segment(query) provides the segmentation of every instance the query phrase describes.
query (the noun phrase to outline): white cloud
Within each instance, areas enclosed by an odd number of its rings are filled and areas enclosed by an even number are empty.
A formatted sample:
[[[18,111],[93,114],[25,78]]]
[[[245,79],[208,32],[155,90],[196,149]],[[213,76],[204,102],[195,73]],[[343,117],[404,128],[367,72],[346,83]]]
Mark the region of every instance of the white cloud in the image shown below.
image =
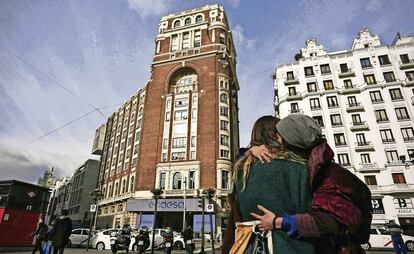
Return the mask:
[[[371,12],[375,12],[381,10],[384,4],[384,1],[382,0],[372,0],[367,4],[366,9],[367,11]]]
[[[231,0],[231,4],[233,8],[236,8],[240,5],[241,1],[242,0]]]
[[[240,26],[242,25],[237,24],[234,28],[234,29],[231,30],[234,41],[238,48],[245,47],[246,49],[250,49],[255,48],[257,40],[257,37],[252,38],[248,38],[245,34],[244,28]]]
[[[166,0],[158,0],[154,1],[148,0],[128,0],[128,4],[130,9],[136,11],[139,15],[140,17],[144,18],[152,15],[157,16],[158,16],[165,13],[168,9],[168,5]]]

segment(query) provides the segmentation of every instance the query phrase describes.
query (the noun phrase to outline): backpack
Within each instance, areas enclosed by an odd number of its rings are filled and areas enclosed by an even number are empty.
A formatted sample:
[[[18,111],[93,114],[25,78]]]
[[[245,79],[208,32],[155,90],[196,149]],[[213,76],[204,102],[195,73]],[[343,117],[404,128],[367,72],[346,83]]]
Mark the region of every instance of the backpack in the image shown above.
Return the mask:
[[[368,243],[370,236],[371,228],[371,224],[373,216],[372,200],[371,196],[371,192],[367,185],[360,179],[349,171],[345,170],[350,174],[354,180],[353,184],[354,186],[354,193],[353,200],[361,212],[361,223],[354,235],[356,240],[358,240],[360,244]]]
[[[341,168],[344,177],[349,181],[353,191],[350,197],[352,201],[361,212],[361,221],[356,231],[351,233],[352,237],[356,241],[361,244],[368,243],[370,236],[371,227],[371,223],[373,216],[373,211],[371,197],[371,192],[367,185],[360,179],[354,174],[347,169],[334,162],[331,162],[324,166],[325,170],[331,167]]]

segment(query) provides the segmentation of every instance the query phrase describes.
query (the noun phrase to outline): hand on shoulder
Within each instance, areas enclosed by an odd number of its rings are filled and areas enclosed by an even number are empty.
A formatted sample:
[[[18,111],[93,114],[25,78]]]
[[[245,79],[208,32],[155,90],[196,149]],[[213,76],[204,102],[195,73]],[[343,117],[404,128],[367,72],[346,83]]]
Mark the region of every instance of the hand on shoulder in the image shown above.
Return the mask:
[[[274,152],[270,150],[265,144],[258,146],[253,146],[247,151],[247,155],[249,155],[249,153],[259,160],[262,162],[260,163],[267,163],[271,161],[276,158],[276,156]]]

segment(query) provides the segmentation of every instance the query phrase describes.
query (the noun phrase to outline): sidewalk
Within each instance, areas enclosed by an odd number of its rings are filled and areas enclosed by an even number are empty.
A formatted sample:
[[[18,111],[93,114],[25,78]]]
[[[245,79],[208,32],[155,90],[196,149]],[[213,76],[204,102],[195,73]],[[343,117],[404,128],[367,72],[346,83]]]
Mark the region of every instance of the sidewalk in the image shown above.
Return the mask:
[[[85,248],[65,248],[64,254],[88,254],[107,253],[111,253],[111,251],[109,250],[103,250],[89,249],[87,252]],[[0,253],[15,254],[31,254],[33,249],[32,247],[18,247],[8,248],[0,247]],[[172,254],[184,254],[187,252],[184,250],[174,250],[173,249]],[[211,245],[206,244],[205,247],[205,252],[208,253],[212,253]],[[159,254],[164,254],[164,251],[161,249],[157,249],[159,250],[154,250],[154,253]],[[198,254],[200,251],[200,246],[197,246],[193,253]],[[215,247],[215,254],[219,254],[221,251],[220,252],[220,247]],[[125,251],[119,251],[116,253],[122,254],[126,253],[125,252]],[[129,253],[131,254],[135,254],[137,252],[130,251]],[[152,252],[150,251],[146,251],[146,254],[150,254]]]
[[[94,249],[90,249],[87,253],[86,249],[76,248],[65,248],[64,254],[88,254],[107,253],[111,253],[111,251],[109,250],[101,250],[101,251]],[[31,254],[32,249],[31,248],[29,249],[25,249],[20,251],[16,250],[11,252],[1,252],[1,250],[0,249],[0,253],[15,254]],[[185,250],[174,250],[173,249],[172,254],[185,254]],[[164,254],[164,250],[155,250],[154,253],[159,254]],[[205,250],[208,254],[212,253],[211,248],[206,248]],[[194,251],[195,254],[199,253],[200,249],[198,249]],[[123,254],[126,252],[124,251],[119,251],[118,254]],[[216,254],[220,253],[220,249],[216,249]],[[137,252],[130,251],[129,253],[131,254],[135,254]],[[147,250],[146,254],[150,254],[152,252],[148,251]]]

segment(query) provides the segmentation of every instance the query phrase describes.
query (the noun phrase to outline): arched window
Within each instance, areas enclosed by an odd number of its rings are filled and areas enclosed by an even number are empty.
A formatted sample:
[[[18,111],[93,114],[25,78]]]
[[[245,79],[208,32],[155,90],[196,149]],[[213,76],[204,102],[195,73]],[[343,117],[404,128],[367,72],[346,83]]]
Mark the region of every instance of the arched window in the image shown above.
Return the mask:
[[[184,24],[185,22],[185,25],[191,24],[191,18],[186,18]]]
[[[225,44],[225,32],[226,31],[222,30],[220,32],[220,42],[221,44]]]
[[[130,192],[134,192],[134,186],[135,180],[134,176],[132,176],[130,182]]]
[[[170,93],[178,93],[192,91],[196,91],[197,89],[197,75],[195,71],[193,69],[189,68],[182,68],[175,73],[170,80]]]
[[[173,27],[179,27],[180,25],[180,21],[178,20],[177,19],[174,23]]]
[[[112,185],[109,185],[109,188],[108,195],[106,196],[111,197],[112,197]]]
[[[140,107],[138,111],[138,117],[140,117],[142,115],[143,111],[143,107]]]
[[[198,23],[202,22],[202,16],[200,15],[199,14],[196,18],[196,23]]]
[[[115,184],[115,195],[116,197],[119,193],[119,186],[118,182],[116,183]]]
[[[182,179],[182,174],[178,172],[174,174],[173,179],[173,189],[181,189]]]
[[[125,193],[126,191],[126,180],[124,179],[122,183],[122,193]]]
[[[220,95],[220,100],[222,103],[226,103],[227,105],[228,96],[227,95],[223,93],[223,94]]]

